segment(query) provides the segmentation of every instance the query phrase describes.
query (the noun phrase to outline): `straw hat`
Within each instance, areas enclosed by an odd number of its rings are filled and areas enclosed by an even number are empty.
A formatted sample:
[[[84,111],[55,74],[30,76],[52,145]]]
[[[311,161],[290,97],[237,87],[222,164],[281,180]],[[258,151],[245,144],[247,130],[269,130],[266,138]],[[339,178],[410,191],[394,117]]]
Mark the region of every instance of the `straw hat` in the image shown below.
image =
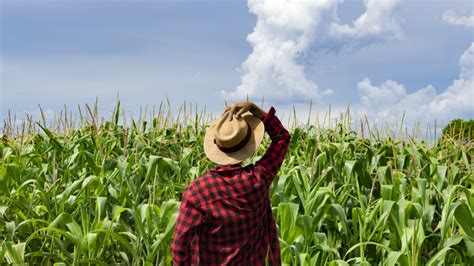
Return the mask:
[[[228,111],[224,113],[221,117],[213,121],[207,131],[204,140],[204,149],[205,153],[210,160],[221,165],[238,163],[250,157],[255,153],[262,141],[264,134],[264,125],[262,121],[249,113],[242,114],[240,117]]]

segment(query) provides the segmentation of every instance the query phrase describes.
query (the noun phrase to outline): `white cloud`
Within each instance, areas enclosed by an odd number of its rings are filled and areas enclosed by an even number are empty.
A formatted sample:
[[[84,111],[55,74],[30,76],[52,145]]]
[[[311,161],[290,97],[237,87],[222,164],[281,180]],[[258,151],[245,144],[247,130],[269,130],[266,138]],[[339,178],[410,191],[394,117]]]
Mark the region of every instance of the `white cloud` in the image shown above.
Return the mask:
[[[373,103],[374,106],[378,108],[382,108],[385,106],[396,103],[398,101],[402,98],[406,96],[406,92],[405,87],[392,80],[388,80],[381,84],[379,87],[373,86],[368,78],[358,82],[357,87],[360,95],[360,99],[363,104],[369,104]]]
[[[296,60],[309,46],[314,37],[314,28],[319,24],[323,12],[330,10],[336,5],[336,1],[287,1],[283,0],[261,1],[248,1],[249,10],[257,16],[257,22],[253,32],[246,38],[253,48],[253,51],[242,65],[244,74],[241,78],[241,84],[232,92],[223,92],[225,98],[241,99],[247,96],[254,98],[264,97],[268,100],[273,101],[283,100],[300,101],[304,100],[308,97],[318,99],[322,96],[317,85],[312,81],[307,79],[304,72],[304,66],[298,64]]]
[[[360,103],[351,110],[358,115],[364,116],[366,113],[376,125],[380,123],[385,123],[389,121],[399,122],[405,111],[405,123],[410,127],[416,123],[420,123],[423,129],[429,124],[436,120],[437,124],[443,126],[448,123],[451,119],[458,118],[474,118],[474,41],[470,45],[461,56],[459,60],[459,68],[460,70],[458,79],[454,80],[450,86],[438,94],[433,86],[429,85],[412,93],[408,93],[404,85],[392,80],[388,80],[377,86],[372,84],[368,77],[358,82],[357,87]],[[474,16],[468,17],[459,17],[455,15],[453,11],[446,11],[443,15],[443,21],[451,25],[474,27]],[[364,31],[357,31],[357,20],[353,28],[341,26],[342,32],[348,35],[362,32]],[[396,32],[397,27],[386,26],[385,28],[394,30]],[[332,29],[336,29],[340,26],[336,27]]]
[[[468,16],[459,16],[455,14],[452,10],[448,10],[443,13],[442,20],[448,24],[450,25],[459,26],[474,27],[474,15]]]
[[[343,40],[346,43],[352,42],[351,46],[362,41],[366,42],[369,41],[388,39],[401,36],[401,32],[398,20],[393,16],[393,12],[400,2],[399,0],[387,0],[383,1],[375,0],[364,0],[364,4],[366,9],[364,13],[354,21],[353,26],[350,26],[346,24],[342,25],[335,22],[331,24],[328,35],[334,38]]]
[[[460,74],[460,78],[465,80],[469,79],[473,79],[474,75],[474,52],[473,43],[471,43],[471,46],[464,52],[459,61],[460,69],[461,70]]]
[[[390,80],[384,82],[378,86],[371,85],[370,79],[366,78],[357,84],[362,109],[369,113],[375,114],[376,119],[385,120],[392,117],[401,117],[402,113],[406,110],[406,117],[411,121],[427,122],[436,120],[441,124],[446,123],[450,120],[457,117],[474,117],[474,42],[470,46],[459,59],[460,72],[459,78],[455,80],[446,90],[438,94],[433,86],[430,85],[412,93],[408,94],[404,86]]]
[[[324,96],[332,94],[332,89],[321,90],[316,83],[306,77],[304,66],[298,63],[298,58],[306,52],[311,44],[316,41],[320,45],[326,42],[336,42],[335,46],[345,46],[358,40],[367,44],[374,40],[386,39],[390,36],[397,36],[400,32],[398,24],[391,14],[399,0],[382,1],[364,0],[366,10],[354,23],[353,27],[346,25],[339,25],[339,19],[337,15],[337,7],[340,1],[336,0],[307,1],[303,0],[289,1],[285,0],[248,0],[249,11],[257,16],[257,22],[253,32],[246,38],[254,50],[242,65],[243,74],[241,78],[241,84],[236,87],[234,91],[222,91],[222,96],[226,99],[236,100],[248,97],[254,99],[264,98],[269,101],[276,102],[302,102],[311,99],[318,101]]]

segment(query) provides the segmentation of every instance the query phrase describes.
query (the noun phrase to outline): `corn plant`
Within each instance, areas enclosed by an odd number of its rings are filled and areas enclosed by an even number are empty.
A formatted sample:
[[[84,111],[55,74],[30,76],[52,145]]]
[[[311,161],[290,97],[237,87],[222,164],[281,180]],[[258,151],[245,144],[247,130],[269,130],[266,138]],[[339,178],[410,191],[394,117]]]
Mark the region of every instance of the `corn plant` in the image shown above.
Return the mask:
[[[147,110],[135,119],[128,118],[118,103],[110,118],[99,118],[98,106],[79,108],[74,115],[65,109],[52,121],[42,118],[36,122],[29,116],[21,125],[15,125],[12,118],[5,121],[0,146],[0,259],[4,263],[18,264],[99,265],[119,264],[146,265],[171,265],[170,245],[182,194],[186,186],[214,165],[204,155],[202,141],[212,115],[185,103],[175,117],[163,103],[158,109]],[[350,127],[349,118],[341,117],[340,122],[329,128],[318,120],[299,126],[294,117],[290,148],[282,168],[272,184],[269,195],[277,225],[283,263],[287,265],[428,265],[449,264],[474,265],[474,205],[473,144],[444,136],[429,144],[411,135],[396,138],[391,131],[385,133],[366,124],[355,130]],[[256,155],[244,163],[256,162],[270,141],[267,137]]]

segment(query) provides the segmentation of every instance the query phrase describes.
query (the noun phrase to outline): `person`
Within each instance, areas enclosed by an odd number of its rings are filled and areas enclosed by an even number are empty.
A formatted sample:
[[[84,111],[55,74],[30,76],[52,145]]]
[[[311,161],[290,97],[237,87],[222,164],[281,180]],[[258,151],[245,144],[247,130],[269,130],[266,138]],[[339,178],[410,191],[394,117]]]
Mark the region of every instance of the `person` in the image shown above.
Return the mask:
[[[267,114],[252,102],[241,102],[228,107],[220,117],[211,123],[204,138],[204,148],[206,156],[218,165],[191,183],[184,191],[175,227],[171,249],[174,265],[266,265],[281,265],[279,241],[268,195],[270,185],[280,168],[288,149],[290,139],[290,135],[275,114],[275,108],[271,107]],[[270,137],[271,143],[263,156],[256,163],[242,167],[241,162],[250,157],[256,152],[263,139],[265,130]]]

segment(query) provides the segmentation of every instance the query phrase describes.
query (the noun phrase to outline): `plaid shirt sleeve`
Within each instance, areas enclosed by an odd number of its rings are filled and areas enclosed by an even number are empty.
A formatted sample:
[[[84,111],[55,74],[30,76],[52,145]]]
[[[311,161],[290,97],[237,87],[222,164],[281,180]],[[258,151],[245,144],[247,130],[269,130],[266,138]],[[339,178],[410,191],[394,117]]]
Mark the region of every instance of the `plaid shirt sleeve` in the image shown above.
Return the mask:
[[[171,251],[173,259],[173,265],[188,265],[195,264],[192,260],[192,251],[194,246],[192,242],[194,237],[197,233],[196,231],[203,220],[203,214],[195,203],[195,201],[190,190],[185,190],[176,222],[175,227],[172,245],[171,246]]]
[[[276,110],[272,106],[266,116],[262,120],[264,124],[266,132],[268,133],[272,141],[272,142],[261,159],[255,163],[255,169],[258,169],[262,175],[263,175],[267,182],[271,183],[271,182],[276,175],[280,168],[288,149],[290,138],[289,132],[285,129],[279,119],[275,115]]]

